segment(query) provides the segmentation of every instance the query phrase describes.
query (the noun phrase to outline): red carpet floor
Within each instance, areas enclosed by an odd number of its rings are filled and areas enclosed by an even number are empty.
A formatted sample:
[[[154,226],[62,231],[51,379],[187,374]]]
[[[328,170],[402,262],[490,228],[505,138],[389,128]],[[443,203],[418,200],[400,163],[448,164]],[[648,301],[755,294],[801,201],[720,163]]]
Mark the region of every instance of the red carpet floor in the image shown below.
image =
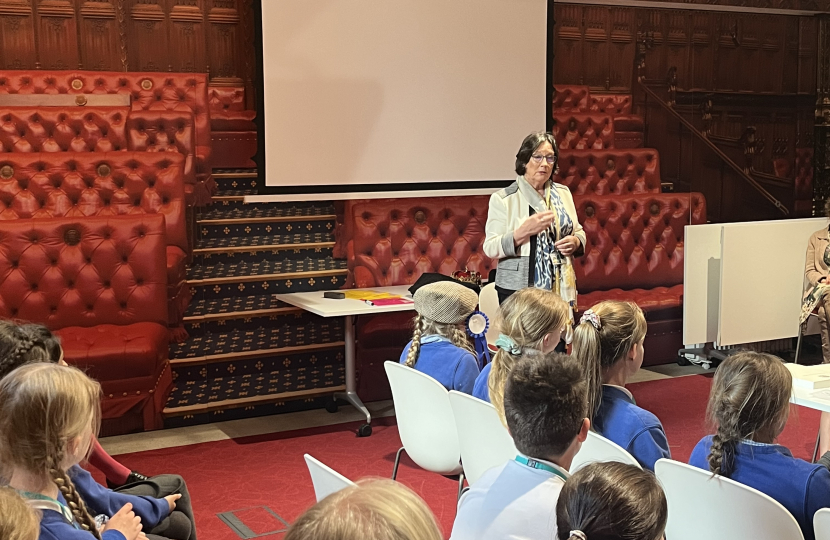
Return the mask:
[[[219,514],[230,512],[257,535],[284,529],[285,525],[275,515],[290,523],[315,500],[302,454],[309,453],[353,480],[367,476],[390,476],[395,453],[400,444],[394,419],[388,418],[375,421],[373,435],[368,438],[357,438],[354,433],[357,423],[201,444],[118,456],[125,465],[144,474],[177,473],[185,477],[190,488],[201,540],[239,540],[239,536],[219,518]],[[673,457],[685,461],[696,443],[707,433],[704,416],[711,380],[708,376],[690,376],[630,385],[639,405],[655,413],[665,426]],[[425,472],[405,460],[397,478],[416,491],[428,502],[448,537],[454,517],[457,483],[451,479]],[[794,406],[791,418],[780,442],[791,449],[796,456],[807,459],[811,453],[818,424],[818,412]],[[282,538],[282,532],[266,536],[269,540]]]

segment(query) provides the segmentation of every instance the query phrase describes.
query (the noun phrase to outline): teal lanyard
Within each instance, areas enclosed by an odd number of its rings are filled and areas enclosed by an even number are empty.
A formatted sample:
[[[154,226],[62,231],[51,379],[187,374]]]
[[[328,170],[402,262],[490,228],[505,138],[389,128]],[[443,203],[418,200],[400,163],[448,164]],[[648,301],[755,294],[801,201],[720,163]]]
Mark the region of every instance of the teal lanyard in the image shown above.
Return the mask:
[[[69,508],[58,500],[39,493],[30,492],[22,490],[17,490],[18,494],[25,499],[46,501],[52,503],[57,504],[63,517],[66,519],[76,528],[78,527],[75,521],[74,516]]]
[[[521,455],[516,455],[515,461],[530,468],[547,471],[559,477],[564,480],[568,480],[564,473],[553,467],[547,464]]]

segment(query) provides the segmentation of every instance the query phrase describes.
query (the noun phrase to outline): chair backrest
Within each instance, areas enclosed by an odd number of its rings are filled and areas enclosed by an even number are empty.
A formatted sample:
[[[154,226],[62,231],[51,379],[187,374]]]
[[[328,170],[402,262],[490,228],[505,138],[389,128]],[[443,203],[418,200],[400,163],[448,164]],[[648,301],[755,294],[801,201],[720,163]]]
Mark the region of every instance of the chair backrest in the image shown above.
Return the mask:
[[[501,422],[495,409],[491,404],[461,392],[449,391],[449,399],[455,421],[460,446],[462,466],[468,482],[472,485],[487,470],[516,457],[517,451],[508,430]]]
[[[817,511],[814,516],[813,521],[815,536],[815,540],[830,540],[830,508],[824,508]]]
[[[661,459],[656,462],[655,472],[664,489],[668,504],[668,523],[665,537],[674,540],[730,540],[741,538],[757,540],[803,540],[803,534],[795,518],[778,502],[759,491],[727,478],[714,476],[710,472],[685,464],[667,459]]]
[[[384,365],[391,389],[400,438],[408,456],[417,464],[424,469],[446,475],[454,475],[461,471],[459,442],[454,418],[447,391],[440,383],[428,376],[404,365],[387,360]]]
[[[641,467],[635,458],[622,447],[602,436],[590,430],[587,438],[574,458],[570,468],[570,472],[575,472],[589,463],[598,462],[620,462]]]
[[[495,344],[498,336],[498,331],[495,327],[495,319],[499,306],[499,301],[498,294],[495,288],[495,282],[486,284],[481,290],[479,301],[479,308],[487,317],[489,321],[489,327],[485,336],[488,344]]]
[[[356,485],[355,483],[308,454],[304,454],[304,458],[310,474],[315,493],[316,499],[318,502],[329,495],[348,487]]]

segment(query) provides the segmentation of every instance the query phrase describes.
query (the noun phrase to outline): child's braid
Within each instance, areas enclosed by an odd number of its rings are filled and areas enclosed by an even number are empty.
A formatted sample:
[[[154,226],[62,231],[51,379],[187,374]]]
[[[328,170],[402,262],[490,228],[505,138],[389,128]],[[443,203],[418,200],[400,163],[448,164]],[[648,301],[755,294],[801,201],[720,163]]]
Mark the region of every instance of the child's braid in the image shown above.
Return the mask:
[[[72,481],[66,473],[58,467],[52,467],[48,470],[52,479],[57,486],[64,497],[70,510],[81,528],[91,533],[97,540],[101,540],[101,536],[94,519],[89,513],[83,500],[78,494]]]
[[[421,314],[417,314],[414,320],[414,326],[412,339],[405,363],[406,366],[411,368],[415,366],[420,352],[421,345],[420,341],[426,324],[426,320]]]

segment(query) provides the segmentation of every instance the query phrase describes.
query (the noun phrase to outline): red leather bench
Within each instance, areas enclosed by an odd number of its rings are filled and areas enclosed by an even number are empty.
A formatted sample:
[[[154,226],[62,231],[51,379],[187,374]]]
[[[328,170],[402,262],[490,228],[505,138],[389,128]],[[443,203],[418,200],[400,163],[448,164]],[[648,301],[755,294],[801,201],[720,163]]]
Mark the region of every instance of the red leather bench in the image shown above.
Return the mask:
[[[211,133],[213,148],[214,166],[218,168],[255,168],[256,164],[250,159],[257,153],[257,128],[254,122],[256,111],[245,109],[245,94],[244,87],[234,86],[210,86],[209,91],[209,103],[211,119]]]
[[[605,150],[573,150],[560,153],[559,170],[554,179],[558,183],[568,186],[574,195],[598,194],[596,195],[615,194],[644,193],[649,192],[660,193],[661,187],[659,153],[653,149],[609,149]]]
[[[190,290],[186,283],[186,263],[188,251],[185,221],[185,207],[182,177],[185,157],[177,153],[125,152],[93,153],[63,153],[17,153],[0,155],[0,220],[89,216],[161,214],[165,217],[166,258],[168,311],[167,319],[173,324],[180,322],[191,297]]]
[[[0,226],[0,317],[25,320],[45,324],[60,335],[66,361],[83,369],[102,384],[104,394],[102,404],[103,420],[119,420],[105,423],[106,432],[161,428],[161,413],[172,386],[172,378],[168,357],[168,332],[166,326],[165,222],[162,214],[149,215],[10,220]]]
[[[0,93],[17,94],[130,94],[132,111],[142,110],[188,112],[192,114],[195,133],[195,148],[197,188],[195,198],[197,205],[204,203],[217,190],[212,176],[210,118],[207,93],[207,75],[196,73],[61,71],[40,70],[36,71],[8,71],[0,71]]]
[[[178,111],[131,111],[127,108],[113,107],[74,107],[70,108],[48,107],[35,108],[25,107],[0,107],[0,152],[100,152],[132,150],[178,152],[185,156],[184,166],[185,198],[189,205],[196,203],[196,194],[201,193],[200,206],[210,201],[197,189],[195,166],[195,143],[192,113]]]
[[[645,313],[649,326],[645,347],[645,366],[673,360],[682,344],[683,258],[683,238],[685,225],[706,223],[706,203],[701,193],[656,194],[591,195],[574,198],[579,220],[586,232],[587,242],[584,255],[574,260],[578,290],[578,307],[582,311],[603,300],[628,300],[637,303]]]
[[[555,138],[561,152],[572,150],[585,150],[589,149],[598,150],[614,148],[614,122],[611,115],[583,113],[555,113],[553,132]]]
[[[554,113],[595,113],[612,115],[615,125],[615,148],[637,148],[642,147],[644,138],[644,120],[638,115],[632,114],[632,97],[628,94],[592,94],[587,86],[577,85],[555,85],[554,104]]]

